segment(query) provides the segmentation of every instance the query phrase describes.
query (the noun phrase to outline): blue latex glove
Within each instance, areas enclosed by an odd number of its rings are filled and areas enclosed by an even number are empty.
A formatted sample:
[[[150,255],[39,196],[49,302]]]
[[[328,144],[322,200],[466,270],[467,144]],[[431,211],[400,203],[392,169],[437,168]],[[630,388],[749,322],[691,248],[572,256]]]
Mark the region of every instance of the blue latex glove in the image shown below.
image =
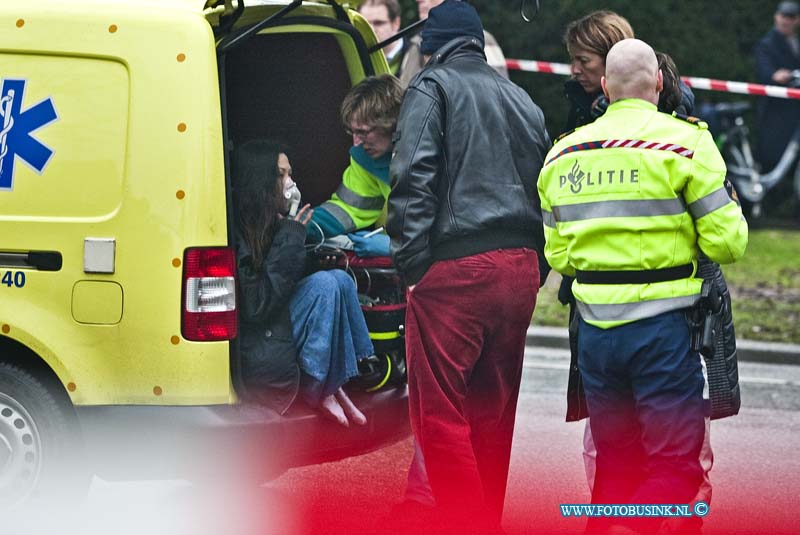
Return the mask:
[[[348,234],[348,236],[353,243],[356,255],[360,257],[367,257],[390,256],[390,239],[388,235],[384,233],[379,233],[367,238],[363,237],[369,231],[359,231],[355,233]]]

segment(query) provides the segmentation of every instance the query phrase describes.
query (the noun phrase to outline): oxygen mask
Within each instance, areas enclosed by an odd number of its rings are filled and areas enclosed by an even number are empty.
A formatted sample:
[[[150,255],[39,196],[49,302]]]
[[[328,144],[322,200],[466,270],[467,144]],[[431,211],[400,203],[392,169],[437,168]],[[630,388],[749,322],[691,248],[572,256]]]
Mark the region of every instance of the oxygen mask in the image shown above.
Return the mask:
[[[287,178],[284,184],[284,195],[289,216],[294,217],[297,213],[301,200],[301,193],[295,182],[291,178]]]

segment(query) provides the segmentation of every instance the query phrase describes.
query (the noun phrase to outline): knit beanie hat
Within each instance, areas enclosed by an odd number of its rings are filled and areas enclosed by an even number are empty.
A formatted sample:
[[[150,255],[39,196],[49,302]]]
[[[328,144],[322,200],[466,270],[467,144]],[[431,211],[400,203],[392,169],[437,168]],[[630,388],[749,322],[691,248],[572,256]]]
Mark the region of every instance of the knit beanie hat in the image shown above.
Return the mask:
[[[421,34],[422,39],[421,52],[425,55],[432,55],[440,48],[450,41],[460,37],[475,37],[484,47],[485,43],[482,24],[479,16],[472,6],[461,0],[445,0],[442,4],[430,10],[429,15]]]

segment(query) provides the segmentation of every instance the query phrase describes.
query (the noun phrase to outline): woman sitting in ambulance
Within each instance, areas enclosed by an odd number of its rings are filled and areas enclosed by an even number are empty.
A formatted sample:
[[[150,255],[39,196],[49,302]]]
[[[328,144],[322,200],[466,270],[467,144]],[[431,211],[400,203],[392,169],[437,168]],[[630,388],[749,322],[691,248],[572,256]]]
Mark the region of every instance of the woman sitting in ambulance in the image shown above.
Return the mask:
[[[248,394],[270,405],[283,415],[299,393],[311,407],[344,426],[366,424],[366,418],[341,389],[348,380],[358,374],[358,359],[370,357],[374,353],[353,280],[343,270],[320,271],[306,277],[306,252],[305,248],[306,228],[313,212],[307,204],[293,216],[288,215],[288,200],[299,195],[291,178],[291,168],[285,149],[278,144],[263,140],[252,140],[235,150],[233,165],[235,211],[237,215],[236,238],[238,274],[241,287],[240,312],[240,346],[243,378]]]

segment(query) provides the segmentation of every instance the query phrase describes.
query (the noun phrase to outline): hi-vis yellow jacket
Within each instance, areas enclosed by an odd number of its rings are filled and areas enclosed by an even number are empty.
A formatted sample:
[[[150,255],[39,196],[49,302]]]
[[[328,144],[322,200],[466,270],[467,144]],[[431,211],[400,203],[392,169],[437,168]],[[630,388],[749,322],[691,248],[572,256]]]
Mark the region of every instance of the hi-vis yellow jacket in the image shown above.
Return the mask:
[[[586,322],[602,328],[608,328],[693,305],[699,296],[702,280],[694,277],[700,250],[717,263],[732,263],[743,255],[747,242],[748,228],[739,206],[730,197],[724,186],[726,171],[725,164],[704,123],[695,124],[657,111],[656,106],[639,99],[624,99],[611,104],[603,116],[558,141],[548,154],[538,182],[545,227],[545,254],[550,265],[562,274],[578,277],[572,287],[580,314]],[[598,278],[617,278],[618,272],[627,279],[639,272],[647,277],[667,279],[658,282],[636,283],[596,283]]]
[[[346,233],[365,228],[378,222],[385,217],[387,200],[391,189],[389,183],[389,165],[391,161],[391,151],[379,158],[373,160],[360,145],[350,148],[350,164],[343,174],[342,183],[330,199],[321,205],[343,228],[342,232]]]

